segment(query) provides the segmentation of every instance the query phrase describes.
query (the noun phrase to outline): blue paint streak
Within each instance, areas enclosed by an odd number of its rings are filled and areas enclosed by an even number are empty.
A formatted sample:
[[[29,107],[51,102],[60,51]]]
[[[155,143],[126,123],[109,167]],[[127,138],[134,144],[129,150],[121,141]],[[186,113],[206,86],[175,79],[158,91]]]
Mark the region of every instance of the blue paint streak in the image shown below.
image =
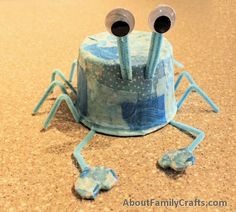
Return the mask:
[[[185,161],[187,162],[191,162],[192,164],[193,165],[194,165],[196,160],[195,156],[192,156]]]
[[[99,46],[96,44],[92,44],[94,45],[89,45],[84,48],[85,50],[98,57],[103,59],[112,60],[117,60],[119,58],[118,53],[117,47],[105,47]]]
[[[88,103],[87,102],[87,78],[84,70],[79,66],[80,71],[79,69],[78,84],[78,92],[77,90],[78,95],[77,100],[78,100],[76,104],[77,104],[76,107],[79,107],[79,111],[84,115],[86,116],[87,114]]]
[[[167,122],[165,114],[165,108],[164,95],[161,96],[152,98],[143,101],[139,100],[135,103],[129,102],[124,102],[121,104],[122,112],[123,119],[127,122],[131,130],[142,130],[164,124]]]
[[[155,76],[159,79],[164,78],[162,77],[166,76],[165,71],[164,63],[162,60],[162,62],[158,64],[154,73],[154,77]]]
[[[80,178],[84,178],[89,175],[90,169],[88,168],[89,169],[85,169],[82,173],[81,171]]]

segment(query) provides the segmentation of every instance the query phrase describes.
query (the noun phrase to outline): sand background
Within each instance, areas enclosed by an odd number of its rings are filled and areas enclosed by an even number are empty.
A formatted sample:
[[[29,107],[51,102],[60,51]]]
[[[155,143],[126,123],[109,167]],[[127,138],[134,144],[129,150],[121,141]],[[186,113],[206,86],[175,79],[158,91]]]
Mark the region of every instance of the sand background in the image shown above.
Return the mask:
[[[223,211],[235,210],[235,198],[236,194],[235,185],[235,133],[236,113],[235,106],[236,102],[235,89],[236,70],[235,61],[235,41],[236,5],[234,0],[155,1],[147,0],[134,1],[130,0],[85,0],[52,0],[48,1],[0,0],[0,163],[0,211],[71,211],[88,210],[95,211],[100,209],[117,211],[130,209],[135,210],[141,210],[145,208],[130,208],[122,206],[124,199],[143,200],[153,198],[160,200],[173,198],[191,200],[198,198],[204,200],[227,200],[229,206],[222,209],[214,207],[211,209]],[[200,146],[195,152],[197,158],[196,165],[190,168],[181,176],[174,176],[170,173],[165,173],[156,168],[156,161],[165,151],[183,147],[192,141],[191,137],[170,126],[144,137],[130,138],[111,137],[98,134],[91,143],[84,149],[83,154],[89,164],[94,165],[102,165],[113,168],[119,176],[119,182],[111,191],[100,194],[94,202],[80,200],[75,197],[72,187],[79,174],[71,159],[71,155],[75,147],[84,137],[88,131],[84,126],[75,123],[65,104],[61,106],[50,128],[45,132],[41,131],[42,125],[55,99],[60,93],[59,88],[45,103],[37,116],[31,116],[31,111],[50,82],[50,77],[53,69],[60,68],[68,77],[71,62],[77,57],[77,51],[85,36],[105,31],[104,18],[108,11],[119,6],[128,8],[132,11],[136,19],[135,29],[149,31],[147,20],[149,12],[160,3],[168,3],[176,9],[177,19],[175,27],[166,35],[173,45],[176,59],[183,62],[196,81],[221,109],[219,114],[214,113],[211,109],[196,93],[192,94],[177,115],[175,119],[205,131],[206,137]],[[178,99],[187,86],[186,80],[177,94]],[[162,208],[148,207],[149,210],[165,210],[174,208]],[[204,208],[181,208],[182,210],[207,210]],[[177,68],[176,73],[181,73]]]

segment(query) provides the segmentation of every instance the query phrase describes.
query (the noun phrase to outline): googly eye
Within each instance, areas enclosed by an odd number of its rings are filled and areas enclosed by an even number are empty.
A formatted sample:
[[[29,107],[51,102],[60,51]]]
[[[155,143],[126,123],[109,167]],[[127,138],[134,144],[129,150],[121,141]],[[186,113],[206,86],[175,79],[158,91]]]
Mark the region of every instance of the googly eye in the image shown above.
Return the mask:
[[[176,17],[175,11],[170,7],[166,5],[160,5],[150,13],[148,20],[149,25],[153,32],[164,33],[168,31],[174,25]]]
[[[132,31],[134,27],[135,23],[135,21],[134,17],[131,12],[125,9],[121,8],[117,8],[109,12],[106,17],[105,21],[105,25],[108,31],[109,32],[114,35],[118,37],[122,37],[126,35]]]

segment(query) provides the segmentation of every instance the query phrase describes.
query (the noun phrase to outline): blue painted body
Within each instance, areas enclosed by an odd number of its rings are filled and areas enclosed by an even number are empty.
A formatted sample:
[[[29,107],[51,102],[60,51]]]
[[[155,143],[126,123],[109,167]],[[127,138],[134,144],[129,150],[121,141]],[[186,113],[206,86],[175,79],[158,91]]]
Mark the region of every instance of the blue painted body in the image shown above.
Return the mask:
[[[115,37],[107,33],[101,33],[87,38],[82,44],[79,51],[78,80],[78,95],[77,108],[82,118],[81,121],[87,126],[99,132],[108,134],[124,136],[141,135],[147,134],[164,126],[172,120],[176,113],[177,107],[174,94],[174,76],[172,48],[169,42],[164,38],[162,48],[160,51],[160,58],[152,77],[148,79],[145,78],[145,73],[149,47],[151,39],[151,33],[145,32],[134,32],[129,35],[130,48],[130,52],[127,57],[129,56],[132,64],[132,80],[123,79],[123,75],[121,70],[117,40]],[[128,65],[125,66],[128,70]]]

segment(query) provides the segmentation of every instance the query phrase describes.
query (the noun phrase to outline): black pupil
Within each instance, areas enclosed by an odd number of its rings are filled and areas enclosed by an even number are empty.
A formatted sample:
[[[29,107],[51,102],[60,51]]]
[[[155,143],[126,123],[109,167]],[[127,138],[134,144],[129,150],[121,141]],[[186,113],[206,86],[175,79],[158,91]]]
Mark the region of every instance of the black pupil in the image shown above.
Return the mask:
[[[157,18],[154,24],[154,28],[156,31],[156,32],[160,33],[164,33],[168,31],[170,29],[171,23],[170,19],[166,16],[161,16]]]
[[[112,33],[116,36],[121,37],[122,37],[128,34],[130,30],[130,28],[128,24],[129,23],[127,23],[123,21],[118,21],[114,23],[111,28]]]

